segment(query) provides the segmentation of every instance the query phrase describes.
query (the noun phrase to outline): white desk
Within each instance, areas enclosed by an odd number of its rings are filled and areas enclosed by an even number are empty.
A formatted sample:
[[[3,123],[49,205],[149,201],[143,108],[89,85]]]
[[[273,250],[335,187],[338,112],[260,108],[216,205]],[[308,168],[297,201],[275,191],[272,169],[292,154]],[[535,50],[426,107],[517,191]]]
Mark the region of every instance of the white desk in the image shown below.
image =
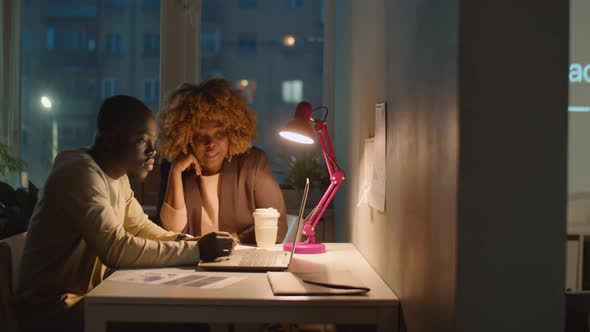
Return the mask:
[[[205,289],[177,286],[136,284],[119,282],[106,279],[86,296],[85,313],[85,332],[106,332],[106,322],[112,321],[133,322],[173,322],[182,323],[197,322],[220,323],[329,323],[352,324],[376,324],[378,332],[398,332],[399,300],[351,243],[334,243],[327,246],[329,252],[319,255],[295,255],[290,270],[294,272],[332,271],[349,270],[372,290],[365,295],[355,296],[274,296],[265,273],[231,273],[194,271],[200,274],[232,275],[246,276],[246,279],[222,289]],[[193,266],[184,268],[165,268],[169,270],[194,270]]]

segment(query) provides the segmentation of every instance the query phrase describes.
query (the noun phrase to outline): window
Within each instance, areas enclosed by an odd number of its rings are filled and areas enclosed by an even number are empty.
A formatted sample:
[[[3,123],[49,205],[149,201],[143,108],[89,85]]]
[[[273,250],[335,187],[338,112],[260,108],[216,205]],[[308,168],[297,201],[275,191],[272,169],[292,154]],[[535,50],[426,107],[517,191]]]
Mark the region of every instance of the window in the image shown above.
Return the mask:
[[[143,9],[146,11],[157,12],[161,11],[160,10],[161,5],[160,0],[143,0]]]
[[[21,152],[26,155],[27,154],[28,138],[28,133],[26,129],[27,128],[22,128],[21,133],[21,145],[22,149]]]
[[[303,0],[283,0],[285,8],[289,10],[298,10],[303,8]]]
[[[114,55],[120,55],[122,52],[122,42],[121,35],[118,33],[107,33],[104,38],[105,44],[105,54]]]
[[[81,140],[91,140],[90,133],[92,133],[88,129],[86,124],[82,123],[77,123],[63,123],[59,128],[59,133],[58,133],[60,149],[74,149],[79,148],[76,143]]]
[[[63,141],[74,141],[75,136],[75,132],[74,128],[67,126],[62,126],[60,129],[60,139]]]
[[[201,35],[201,48],[203,56],[212,56],[220,52],[221,48],[221,35],[219,27],[207,27],[207,30],[204,30]]]
[[[149,79],[143,81],[143,101],[146,102],[157,102],[159,99],[159,80],[157,79]]]
[[[107,98],[111,96],[120,94],[121,92],[121,85],[120,80],[116,79],[103,79],[102,88],[102,99]]]
[[[104,5],[106,9],[113,10],[120,10],[124,9],[125,5],[123,0],[104,0]]]
[[[288,1],[280,0],[253,2],[234,0],[237,2],[205,0],[203,4],[201,15],[201,78],[222,77],[231,81],[234,88],[242,90],[251,108],[257,115],[258,139],[252,143],[266,152],[271,163],[271,167],[276,171],[285,171],[285,167],[278,159],[279,152],[297,156],[296,148],[280,138],[277,133],[278,129],[293,118],[295,103],[304,100],[309,101],[315,107],[322,106],[323,76],[317,65],[323,63],[324,31],[321,0],[299,1]],[[270,18],[274,21],[281,22],[279,31],[275,26],[267,24]],[[286,41],[292,47],[286,47],[283,38],[290,34],[293,38]],[[283,178],[277,173],[275,175],[280,184]],[[216,48],[218,35],[220,49]],[[221,2],[225,6],[212,6]],[[305,3],[305,10],[287,10],[290,9],[302,9]],[[228,3],[237,4],[231,7]]]
[[[55,46],[55,28],[51,27],[47,27],[46,30],[46,49],[53,49]],[[26,31],[23,32],[23,33],[24,34]]]
[[[75,31],[71,31],[71,35],[70,35],[72,42],[72,47],[73,49],[77,49],[81,47],[81,45],[84,45],[85,43],[85,33],[83,32]]]
[[[252,56],[256,55],[257,51],[257,44],[256,35],[254,34],[240,34],[238,39],[239,53],[242,56]]]
[[[94,39],[90,39],[88,42],[88,50],[90,51],[94,51],[96,48],[96,43]]]
[[[238,7],[241,9],[253,9],[257,8],[258,5],[257,0],[238,0]]]
[[[249,104],[252,104],[254,100],[257,85],[255,80],[252,80],[242,79],[235,82],[235,89],[239,90],[243,93],[242,94],[246,99]]]
[[[303,82],[300,80],[293,80],[291,81],[283,81],[282,86],[282,98],[283,102],[288,103],[297,103],[302,101],[303,89]]]
[[[61,46],[65,49],[81,49],[82,47],[84,50],[87,46],[87,37],[85,31],[66,30],[62,32],[63,39],[62,37],[62,44]]]
[[[115,34],[114,36],[114,40],[113,44],[112,53],[116,54],[120,54],[122,52],[121,37],[119,34]]]
[[[143,50],[143,55],[146,57],[158,57],[160,52],[160,38],[159,34],[155,33],[148,32],[144,33]]]
[[[26,55],[30,54],[31,52],[31,42],[30,33],[28,32],[23,32],[22,49],[23,54]]]
[[[119,93],[132,95],[144,100],[154,111],[159,101],[160,52],[160,3],[167,3],[156,0],[86,0],[82,1],[26,0],[22,10],[23,47],[30,38],[30,53],[22,52],[22,132],[26,137],[22,155],[29,165],[29,177],[35,185],[42,186],[51,166],[52,144],[52,117],[60,127],[72,118],[85,124],[88,136],[73,135],[75,147],[91,145],[98,107],[105,97]],[[322,0],[285,2],[281,0],[260,2],[253,0],[202,0],[202,12],[193,18],[195,25],[200,25],[201,41],[200,59],[194,59],[200,67],[201,79],[212,77],[223,77],[238,85],[241,80],[248,80],[248,87],[243,89],[251,107],[258,115],[258,139],[252,143],[266,151],[271,161],[276,160],[277,151],[286,151],[283,142],[276,136],[276,129],[292,117],[295,99],[308,100],[314,107],[322,104],[322,71],[316,69],[322,64],[323,32]],[[305,43],[301,54],[295,62],[284,55],[284,47],[281,41],[282,33],[291,33]],[[78,50],[89,50],[71,57],[61,51],[64,31],[76,32],[69,36],[70,44]],[[43,93],[55,100],[53,112],[44,112],[40,106],[40,97]],[[266,23],[270,16],[281,21],[281,31],[276,31]],[[283,101],[283,80],[299,79],[302,84],[287,84],[285,90],[289,102]],[[177,20],[181,12],[164,12],[169,21]],[[124,54],[115,61],[104,61],[105,55]],[[74,78],[79,93],[69,93]],[[314,35],[318,42],[312,44],[306,39]]]
[[[79,77],[79,75],[76,75],[72,77],[71,76],[70,81],[71,87],[68,89],[67,94],[69,97],[77,99],[94,98],[102,95],[101,91],[97,91],[97,81],[95,77]]]
[[[204,78],[215,78],[213,77],[223,78],[224,76],[224,71],[218,68],[211,68],[206,71],[208,72],[203,75]]]

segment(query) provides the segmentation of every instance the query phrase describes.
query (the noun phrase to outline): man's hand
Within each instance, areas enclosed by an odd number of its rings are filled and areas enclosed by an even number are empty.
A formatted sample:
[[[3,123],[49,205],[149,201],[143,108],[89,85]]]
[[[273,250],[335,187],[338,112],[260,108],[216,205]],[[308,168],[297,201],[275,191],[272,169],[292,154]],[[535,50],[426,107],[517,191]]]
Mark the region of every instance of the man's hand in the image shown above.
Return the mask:
[[[235,242],[232,237],[230,233],[226,232],[212,232],[203,236],[198,240],[198,244],[200,255],[200,259],[207,261],[212,261],[219,257],[226,256],[230,255],[235,245]]]

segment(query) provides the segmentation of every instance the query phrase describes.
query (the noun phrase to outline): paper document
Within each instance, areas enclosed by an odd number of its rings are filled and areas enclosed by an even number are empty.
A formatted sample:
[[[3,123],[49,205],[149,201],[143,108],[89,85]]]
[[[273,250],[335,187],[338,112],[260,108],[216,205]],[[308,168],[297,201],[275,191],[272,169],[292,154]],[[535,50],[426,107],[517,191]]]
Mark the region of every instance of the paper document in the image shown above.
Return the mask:
[[[368,198],[371,187],[373,173],[374,157],[374,138],[367,138],[365,142],[363,154],[362,173],[360,185],[359,199],[357,205],[358,208],[362,204],[368,204]]]
[[[279,272],[267,272],[267,276],[271,286],[274,295],[349,295],[367,293],[370,289],[357,279],[348,271],[335,271],[333,272],[305,273]]]
[[[370,206],[382,212],[385,212],[386,173],[386,104],[382,103],[376,105],[375,114],[375,130],[373,158],[373,172],[367,199]]]
[[[176,286],[193,287],[208,289],[223,288],[240,281],[247,277],[237,277],[213,276],[209,274],[202,274],[190,272],[156,271],[136,270],[128,270],[126,271],[120,271],[110,276],[108,280],[114,281],[136,283],[143,284]]]

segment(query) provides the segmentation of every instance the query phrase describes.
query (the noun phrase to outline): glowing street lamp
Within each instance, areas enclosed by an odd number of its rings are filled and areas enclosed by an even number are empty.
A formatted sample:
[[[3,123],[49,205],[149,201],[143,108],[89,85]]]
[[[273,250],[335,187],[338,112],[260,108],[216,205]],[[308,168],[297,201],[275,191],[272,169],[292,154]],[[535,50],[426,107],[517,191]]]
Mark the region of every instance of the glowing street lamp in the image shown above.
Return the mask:
[[[59,149],[58,145],[59,139],[59,130],[57,122],[54,114],[52,117],[51,138],[52,136],[51,145],[51,149],[52,161],[54,160],[57,154]],[[46,96],[42,96],[40,100],[41,105],[45,110],[50,111],[52,107],[52,102],[50,98]]]
[[[295,44],[296,40],[295,36],[291,35],[286,35],[285,37],[284,35],[283,42],[284,46],[289,47],[293,47]]]
[[[46,96],[42,96],[40,101],[42,106],[46,109],[49,110],[52,108],[52,103],[50,98]]]

